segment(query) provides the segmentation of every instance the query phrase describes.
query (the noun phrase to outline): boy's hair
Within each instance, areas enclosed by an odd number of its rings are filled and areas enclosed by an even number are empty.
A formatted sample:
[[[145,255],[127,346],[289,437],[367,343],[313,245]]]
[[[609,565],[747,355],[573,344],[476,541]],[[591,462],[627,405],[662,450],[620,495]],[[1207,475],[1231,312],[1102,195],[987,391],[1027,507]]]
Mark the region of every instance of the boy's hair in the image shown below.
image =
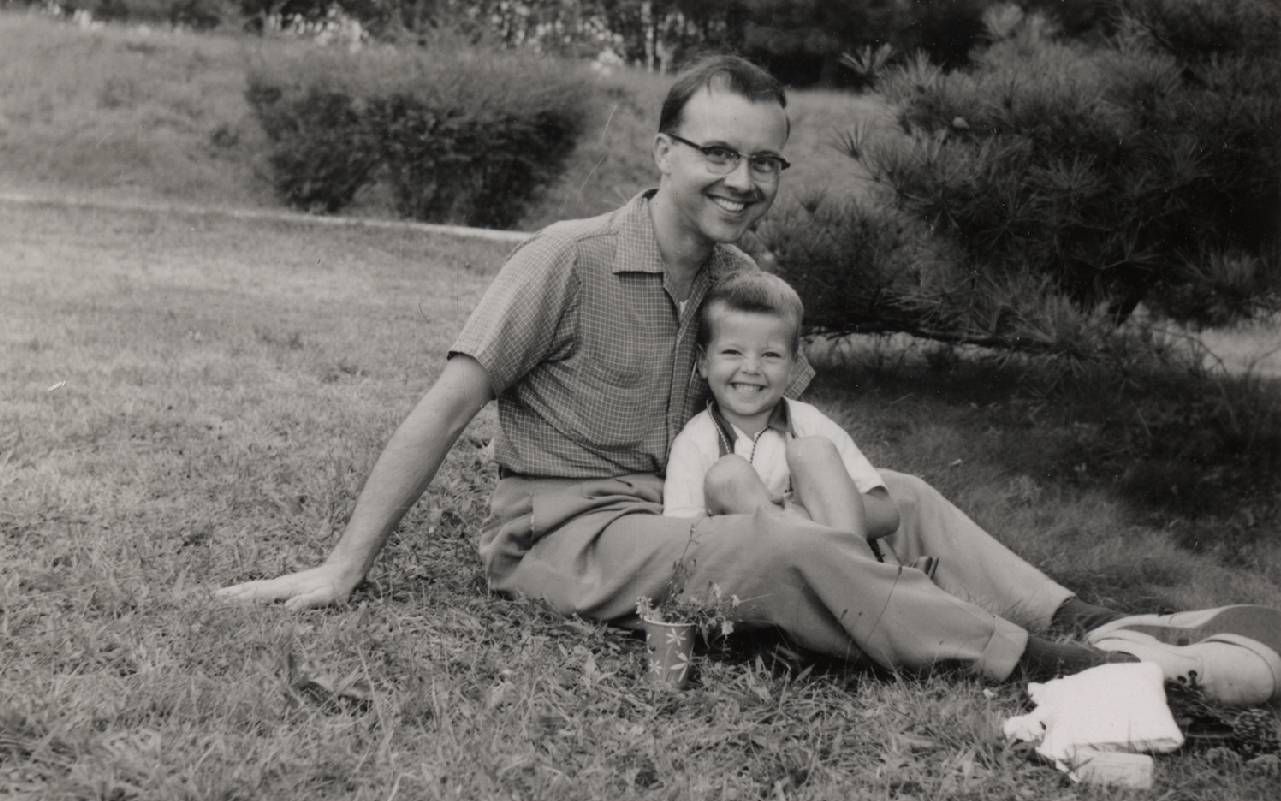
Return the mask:
[[[696,342],[702,348],[706,348],[714,333],[715,313],[717,304],[723,304],[728,310],[741,312],[771,314],[782,318],[792,325],[791,346],[794,354],[799,350],[800,332],[803,319],[803,303],[794,288],[777,275],[757,270],[741,270],[732,273],[719,280],[710,290],[700,310]]]
[[[692,96],[701,89],[717,86],[755,102],[773,101],[786,109],[786,97],[783,85],[764,69],[739,56],[723,54],[704,57],[683,70],[674,81],[661,107],[658,132],[663,133],[676,133],[682,122],[684,109]]]

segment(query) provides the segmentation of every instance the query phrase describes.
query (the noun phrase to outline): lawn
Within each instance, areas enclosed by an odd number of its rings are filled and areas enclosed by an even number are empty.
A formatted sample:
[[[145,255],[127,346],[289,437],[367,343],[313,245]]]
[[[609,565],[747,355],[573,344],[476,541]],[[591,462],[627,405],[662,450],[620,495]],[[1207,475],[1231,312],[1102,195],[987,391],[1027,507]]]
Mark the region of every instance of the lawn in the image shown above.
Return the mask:
[[[970,677],[876,675],[756,643],[702,656],[689,691],[660,691],[645,682],[642,642],[629,633],[552,615],[535,602],[489,595],[474,549],[494,471],[487,457],[493,407],[473,423],[347,607],[305,612],[215,604],[213,588],[315,564],[333,546],[378,449],[438,373],[447,348],[510,246],[419,230],[60,203],[59,198],[276,209],[263,169],[262,138],[242,99],[244,63],[257,56],[255,39],[111,28],[91,31],[0,13],[0,191],[51,197],[50,203],[0,203],[0,716],[0,797],[27,799],[667,799],[1102,798],[1001,740],[1001,720],[1024,711],[1022,686],[986,687]],[[1273,531],[1234,540],[1222,518],[1136,510],[1083,448],[1107,433],[1055,412],[1052,401],[1017,391],[1010,374],[935,356],[908,358],[901,340],[863,342],[843,355],[815,345],[814,357],[828,366],[809,399],[846,425],[874,462],[924,476],[1010,546],[1089,599],[1130,610],[1257,602],[1281,606],[1281,543]],[[631,75],[627,91],[522,226],[606,209],[652,180],[645,159],[605,157],[645,148],[660,82]],[[859,186],[860,175],[830,147],[844,125],[883,118],[874,102],[833,93],[795,92],[789,187]],[[1157,792],[1169,799],[1213,801],[1269,797],[1269,764],[1194,748],[1157,761]],[[1246,337],[1213,334],[1232,365],[1248,366],[1278,335],[1266,325]],[[379,198],[366,197],[356,215],[379,215]]]
[[[420,233],[138,212],[0,205],[0,519],[0,796],[43,799],[318,798],[1085,798],[1095,796],[1001,741],[1000,721],[1021,710],[1021,686],[986,687],[964,676],[875,676],[840,666],[780,660],[774,651],[744,647],[706,658],[690,691],[660,692],[644,681],[642,643],[627,633],[551,615],[536,603],[489,596],[473,549],[493,471],[484,448],[494,423],[488,409],[463,438],[425,498],[408,516],[350,606],[293,615],[278,607],[226,607],[210,600],[213,587],[315,563],[331,547],[378,447],[436,374],[450,340],[503,256],[505,246]],[[1281,556],[1274,544],[1255,543],[1244,560],[1180,551],[1167,533],[1137,524],[1105,486],[1051,484],[1036,471],[1036,451],[1052,433],[1003,424],[1014,401],[866,369],[823,381],[813,399],[848,426],[875,461],[925,475],[1011,545],[1090,598],[1131,608],[1249,600],[1281,605]],[[1262,767],[1193,752],[1158,760],[1161,791],[1185,799],[1254,799],[1274,784]]]

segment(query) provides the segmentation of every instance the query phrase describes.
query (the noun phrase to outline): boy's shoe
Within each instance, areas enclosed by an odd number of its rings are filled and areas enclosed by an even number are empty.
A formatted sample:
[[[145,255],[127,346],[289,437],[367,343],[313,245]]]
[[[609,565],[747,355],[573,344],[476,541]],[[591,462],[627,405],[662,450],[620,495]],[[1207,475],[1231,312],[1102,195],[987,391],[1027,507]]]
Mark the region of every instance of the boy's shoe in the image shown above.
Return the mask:
[[[1221,634],[1237,635],[1260,643],[1275,653],[1281,653],[1281,611],[1260,605],[1242,604],[1202,610],[1187,611],[1168,615],[1138,615],[1125,617],[1098,627],[1087,634],[1087,641],[1094,644],[1097,640],[1113,636],[1119,631],[1131,631],[1148,635],[1165,644],[1179,646],[1190,645]]]
[[[1257,641],[1231,634],[1218,634],[1191,645],[1170,645],[1144,633],[1127,630],[1119,630],[1106,637],[1091,640],[1093,646],[1103,651],[1129,653],[1140,660],[1154,663],[1161,667],[1166,680],[1198,689],[1210,700],[1226,705],[1251,706],[1281,701],[1281,654]]]

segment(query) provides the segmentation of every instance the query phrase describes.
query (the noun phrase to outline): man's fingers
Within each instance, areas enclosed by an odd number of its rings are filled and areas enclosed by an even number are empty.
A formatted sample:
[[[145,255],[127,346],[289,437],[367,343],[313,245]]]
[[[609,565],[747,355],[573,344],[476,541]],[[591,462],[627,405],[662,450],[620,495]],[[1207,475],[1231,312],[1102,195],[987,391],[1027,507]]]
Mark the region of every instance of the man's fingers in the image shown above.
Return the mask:
[[[288,599],[285,603],[285,607],[291,611],[297,611],[324,606],[334,603],[337,599],[333,588],[329,586],[325,586],[300,594]]]
[[[215,592],[215,596],[221,599],[238,602],[271,601],[292,597],[296,592],[295,576],[284,576],[275,579],[246,582],[221,589]]]

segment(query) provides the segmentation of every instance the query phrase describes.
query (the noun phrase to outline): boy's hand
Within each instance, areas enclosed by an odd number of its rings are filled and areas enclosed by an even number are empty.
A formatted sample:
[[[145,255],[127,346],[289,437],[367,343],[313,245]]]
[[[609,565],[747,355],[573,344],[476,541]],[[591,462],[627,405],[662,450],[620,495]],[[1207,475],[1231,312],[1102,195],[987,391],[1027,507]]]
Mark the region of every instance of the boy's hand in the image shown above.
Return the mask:
[[[266,602],[283,600],[287,609],[295,611],[329,605],[346,603],[352,591],[359,582],[359,578],[353,581],[347,571],[338,566],[327,563],[321,566],[267,580],[251,581],[219,589],[213,594],[220,600],[236,603]]]

